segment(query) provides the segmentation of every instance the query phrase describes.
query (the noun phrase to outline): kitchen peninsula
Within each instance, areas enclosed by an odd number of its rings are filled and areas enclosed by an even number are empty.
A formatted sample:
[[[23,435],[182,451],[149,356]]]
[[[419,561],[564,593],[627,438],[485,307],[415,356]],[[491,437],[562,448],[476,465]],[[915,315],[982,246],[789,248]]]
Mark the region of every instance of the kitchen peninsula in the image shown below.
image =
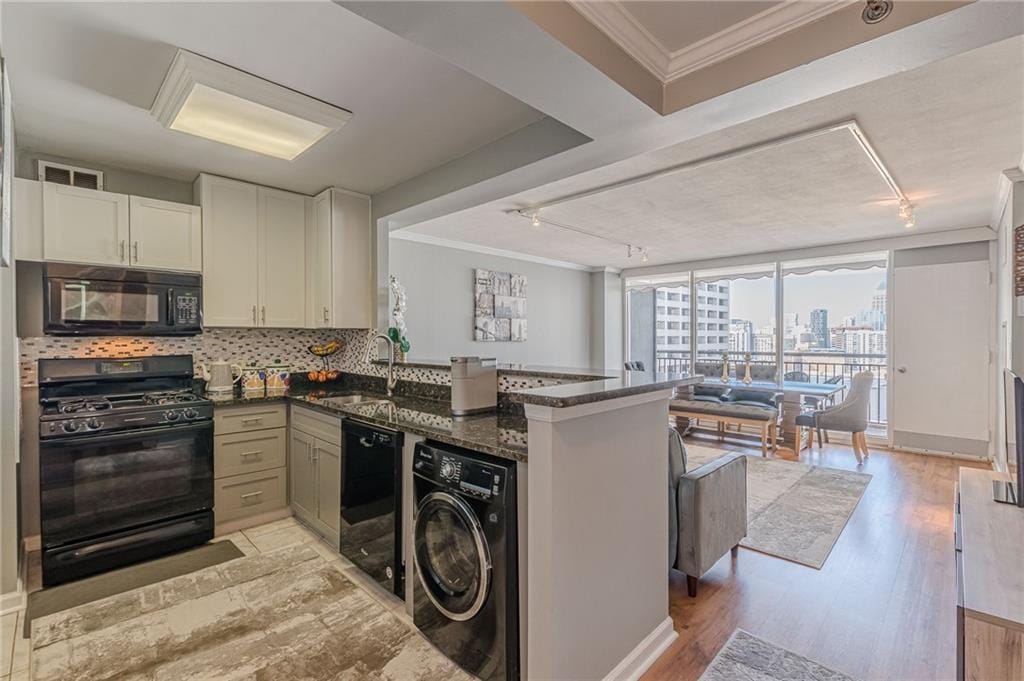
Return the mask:
[[[358,387],[363,399],[348,402],[343,396],[357,393],[351,381],[321,395],[300,391],[286,397],[291,403],[405,432],[408,440],[432,439],[519,462],[519,532],[521,664],[527,678],[624,678],[643,671],[676,637],[668,611],[667,535],[668,511],[664,494],[668,403],[676,388],[701,382],[702,376],[573,370],[569,375],[548,369],[548,377],[586,376],[587,380],[509,392],[506,399],[524,409],[459,418],[452,418],[446,401],[410,396],[385,397],[369,383]],[[234,404],[285,398],[239,398]],[[609,583],[630,584],[628,589],[607,589]]]

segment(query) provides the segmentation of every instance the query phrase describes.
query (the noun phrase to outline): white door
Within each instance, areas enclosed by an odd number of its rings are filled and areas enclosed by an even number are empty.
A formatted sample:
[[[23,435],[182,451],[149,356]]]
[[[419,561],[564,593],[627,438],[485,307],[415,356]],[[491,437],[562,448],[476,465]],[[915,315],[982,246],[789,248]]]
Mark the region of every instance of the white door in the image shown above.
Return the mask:
[[[309,280],[308,293],[311,299],[311,313],[310,324],[315,328],[331,327],[333,319],[332,300],[332,275],[331,271],[332,251],[332,191],[328,190],[314,198],[314,218],[309,247],[309,256],[307,260],[309,266],[307,275]]]
[[[259,274],[259,322],[261,326],[291,328],[301,328],[305,326],[306,305],[305,300],[305,248],[306,225],[305,221],[307,197],[289,192],[259,188]]]
[[[130,261],[133,266],[149,268],[189,271],[202,271],[202,236],[201,211],[198,206],[170,202],[135,196],[130,196]]]
[[[258,325],[257,312],[258,239],[259,191],[255,185],[204,175],[199,182],[202,211],[202,236],[204,323],[209,326],[253,327]]]
[[[43,255],[46,260],[66,261],[89,264],[123,266],[128,265],[129,215],[129,203],[127,195],[62,185],[46,182],[43,186]]]
[[[893,400],[892,428],[894,446],[984,456],[988,453],[991,374],[989,363],[989,332],[991,321],[988,260],[946,262],[901,266],[898,260],[894,275],[893,338]]]

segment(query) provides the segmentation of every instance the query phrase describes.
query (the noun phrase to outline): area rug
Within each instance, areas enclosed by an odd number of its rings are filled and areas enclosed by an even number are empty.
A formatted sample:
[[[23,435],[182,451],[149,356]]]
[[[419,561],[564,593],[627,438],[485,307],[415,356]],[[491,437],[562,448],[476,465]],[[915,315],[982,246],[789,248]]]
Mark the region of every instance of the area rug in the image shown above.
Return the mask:
[[[342,574],[339,563],[330,563],[308,544],[298,544],[238,559],[38,619],[33,628],[32,678],[38,681],[77,679],[126,681],[280,679],[299,680],[371,679],[375,681],[471,681],[468,676],[401,620]]]
[[[747,458],[748,501],[748,536],[741,541],[741,546],[814,568],[821,569],[855,509],[871,478],[869,474],[816,466],[749,454]],[[724,450],[686,442],[688,471],[729,453]]]
[[[784,649],[737,628],[727,643],[719,652],[698,681],[736,681],[741,679],[756,681],[855,681],[850,677],[827,668],[811,660]]]
[[[28,638],[32,621],[37,618],[192,572],[238,558],[244,555],[232,542],[226,541],[207,544],[171,555],[72,582],[29,593],[23,636]]]

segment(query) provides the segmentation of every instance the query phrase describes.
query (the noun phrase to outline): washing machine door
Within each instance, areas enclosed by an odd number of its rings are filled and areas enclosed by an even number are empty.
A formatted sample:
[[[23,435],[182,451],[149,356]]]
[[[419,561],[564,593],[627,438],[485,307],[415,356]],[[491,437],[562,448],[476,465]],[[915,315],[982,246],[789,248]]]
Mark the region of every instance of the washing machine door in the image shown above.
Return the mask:
[[[483,608],[490,588],[492,569],[490,553],[483,530],[475,512],[463,499],[444,491],[435,491],[424,497],[418,506],[414,532],[416,572],[427,596],[434,606],[449,619],[463,621],[471,619]]]

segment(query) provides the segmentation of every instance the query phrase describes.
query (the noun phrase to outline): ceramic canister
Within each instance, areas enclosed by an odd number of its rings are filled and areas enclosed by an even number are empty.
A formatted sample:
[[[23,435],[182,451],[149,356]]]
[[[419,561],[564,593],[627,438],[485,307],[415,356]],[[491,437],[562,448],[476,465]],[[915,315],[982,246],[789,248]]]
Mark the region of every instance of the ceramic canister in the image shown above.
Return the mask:
[[[243,372],[241,382],[243,391],[250,394],[257,393],[262,393],[266,387],[266,370],[255,367],[246,367]]]
[[[266,387],[268,392],[275,391],[279,392],[286,390],[289,384],[290,373],[288,365],[280,364],[266,366]]]

